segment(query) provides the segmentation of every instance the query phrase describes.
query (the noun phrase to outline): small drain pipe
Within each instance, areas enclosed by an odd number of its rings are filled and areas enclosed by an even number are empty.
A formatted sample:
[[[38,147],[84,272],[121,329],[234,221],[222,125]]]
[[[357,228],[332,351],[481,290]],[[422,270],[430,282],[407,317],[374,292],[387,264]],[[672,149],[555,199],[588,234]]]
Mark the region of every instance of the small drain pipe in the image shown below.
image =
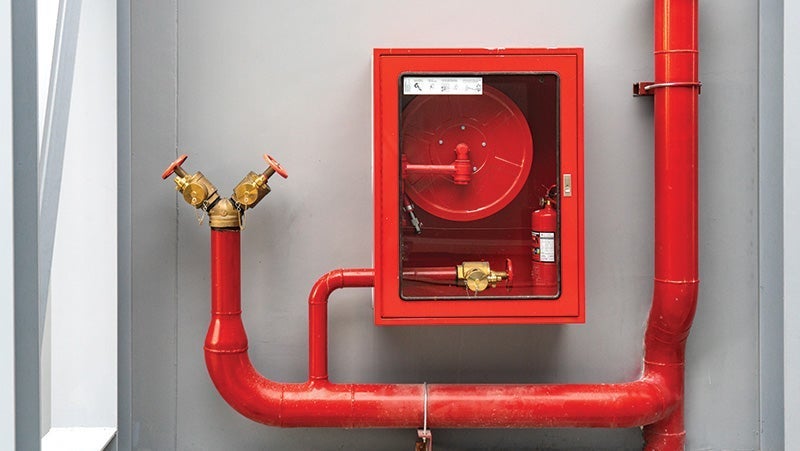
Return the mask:
[[[327,301],[332,292],[340,288],[373,286],[374,274],[372,269],[341,269],[326,274],[314,285],[309,298],[309,381],[302,383],[277,383],[262,377],[249,361],[247,340],[241,317],[240,290],[240,228],[230,226],[230,209],[208,205],[211,222],[212,317],[205,344],[205,356],[209,374],[223,398],[240,413],[263,424],[286,427],[357,427],[418,428],[426,421],[431,428],[582,427],[644,427],[645,448],[651,450],[679,450],[684,448],[685,434],[683,413],[685,346],[696,308],[698,284],[697,137],[698,56],[697,37],[697,0],[655,0],[655,82],[639,84],[638,94],[654,94],[655,118],[655,262],[654,293],[646,331],[643,376],[634,382],[613,384],[507,385],[336,384],[328,381],[327,358]],[[269,158],[273,170],[243,180],[231,200],[222,200],[242,211],[258,202],[269,190],[265,179],[282,168]],[[212,214],[213,208],[225,213],[226,222]],[[188,202],[198,200],[185,192],[178,184]],[[197,178],[198,186],[207,181]],[[205,205],[203,200],[191,205]]]

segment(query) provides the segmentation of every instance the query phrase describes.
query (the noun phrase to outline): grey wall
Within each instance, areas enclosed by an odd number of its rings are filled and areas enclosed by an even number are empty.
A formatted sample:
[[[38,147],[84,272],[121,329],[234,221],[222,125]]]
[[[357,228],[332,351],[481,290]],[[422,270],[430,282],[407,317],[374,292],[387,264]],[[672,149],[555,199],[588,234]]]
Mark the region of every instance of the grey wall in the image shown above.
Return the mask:
[[[793,176],[800,167],[800,146],[797,125],[800,121],[800,101],[798,97],[800,90],[800,9],[795,2],[786,1],[784,11],[784,37],[785,41],[784,72],[784,87],[785,99],[783,105],[783,126],[784,162],[783,171],[784,203],[783,228],[784,258],[783,263],[784,274],[790,275],[784,281],[784,350],[784,377],[786,381],[796,381],[800,373],[800,309],[797,302],[800,297],[800,259],[797,254],[800,249],[800,241],[795,234],[800,224],[800,211],[797,207],[797,197],[800,193],[800,183]],[[796,383],[786,384],[785,411],[786,444],[788,449],[800,447],[800,389]]]
[[[8,215],[0,219],[0,374],[0,428],[0,448],[13,449],[15,442],[15,401],[14,372],[15,367],[14,346],[14,270],[15,266],[14,251],[14,218]],[[11,0],[0,0],[0,62],[0,127],[0,190],[13,193],[13,166],[14,162],[13,143],[13,116],[12,45]]]
[[[369,290],[355,290],[334,295],[331,317],[331,374],[334,381],[425,382],[617,382],[635,379],[641,370],[642,334],[652,288],[652,100],[630,97],[631,82],[652,79],[652,5],[638,0],[571,1],[445,1],[179,2],[135,2],[131,5],[132,203],[132,408],[131,441],[133,449],[410,449],[415,432],[404,430],[282,430],[253,423],[231,410],[215,391],[204,369],[202,345],[209,314],[208,227],[196,225],[193,210],[176,199],[171,182],[159,183],[158,174],[180,153],[189,153],[186,169],[202,171],[226,194],[248,170],[262,170],[261,152],[273,153],[290,172],[290,179],[272,182],[273,192],[248,218],[243,238],[243,306],[253,362],[266,376],[283,382],[306,379],[306,296],[315,278],[334,267],[371,266],[372,205],[371,186],[371,49],[375,47],[520,47],[579,46],[585,48],[585,137],[587,321],[585,325],[480,327],[382,328],[373,326]],[[688,348],[686,413],[689,449],[756,449],[759,445],[758,264],[757,218],[758,156],[757,92],[758,4],[749,0],[701,1],[700,206],[701,299]],[[433,431],[437,449],[491,448],[634,449],[641,447],[640,430]]]
[[[760,392],[761,450],[784,449],[784,431],[792,428],[784,428],[784,347],[783,244],[783,214],[784,192],[782,172],[783,160],[783,61],[784,57],[783,30],[784,9],[783,0],[760,0],[759,5],[760,12],[759,35],[759,263],[759,324]],[[786,442],[785,449],[793,449],[799,446]],[[787,55],[797,53],[787,46]]]

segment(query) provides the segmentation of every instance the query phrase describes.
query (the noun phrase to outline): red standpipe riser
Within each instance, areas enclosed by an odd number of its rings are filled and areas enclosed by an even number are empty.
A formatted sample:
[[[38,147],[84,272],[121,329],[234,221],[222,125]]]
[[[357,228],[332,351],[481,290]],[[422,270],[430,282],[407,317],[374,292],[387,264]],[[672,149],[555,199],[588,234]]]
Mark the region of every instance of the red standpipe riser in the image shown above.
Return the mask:
[[[681,86],[655,89],[654,102],[655,146],[655,252],[654,297],[645,334],[645,372],[659,371],[673,374],[668,379],[669,388],[677,394],[678,402],[673,412],[665,418],[643,428],[647,449],[683,449],[685,443],[684,408],[684,380],[685,346],[697,306],[698,274],[698,96],[699,92],[698,49],[698,0],[656,0],[654,25],[655,83],[680,83]]]
[[[697,249],[697,86],[674,86],[655,89],[655,192],[656,216],[654,296],[645,334],[644,370],[642,378],[631,383],[564,385],[427,385],[427,418],[429,427],[628,427],[645,425],[646,449],[661,450],[683,449],[685,436],[683,414],[685,345],[696,307],[698,282]],[[426,386],[419,384],[332,384],[327,375],[327,299],[338,288],[372,286],[374,274],[370,269],[332,271],[316,282],[309,299],[309,382],[292,384],[278,383],[264,378],[253,368],[247,354],[247,340],[241,318],[240,293],[240,236],[239,231],[212,230],[212,318],[206,341],[206,363],[213,382],[229,404],[248,418],[270,425],[293,427],[420,427],[423,422]],[[655,83],[697,83],[697,0],[655,0]]]

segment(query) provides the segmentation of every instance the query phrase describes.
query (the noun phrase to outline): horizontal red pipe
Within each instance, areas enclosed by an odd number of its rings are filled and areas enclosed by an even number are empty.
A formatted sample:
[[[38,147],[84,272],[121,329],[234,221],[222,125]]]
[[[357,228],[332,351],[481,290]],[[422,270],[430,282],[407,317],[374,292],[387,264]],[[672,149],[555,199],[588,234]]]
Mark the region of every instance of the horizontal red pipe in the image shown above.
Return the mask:
[[[460,143],[455,147],[456,158],[452,164],[448,165],[426,164],[408,164],[405,159],[405,154],[402,158],[402,176],[404,179],[410,174],[425,175],[452,175],[455,184],[462,185],[468,184],[471,179],[473,172],[473,165],[469,158],[469,147],[464,143]]]
[[[435,165],[413,164],[407,164],[403,167],[406,174],[421,175],[454,175],[456,172],[456,168],[454,164],[446,165]]]
[[[240,261],[240,232],[229,230],[212,230],[212,319],[205,345],[206,364],[215,386],[230,405],[247,417],[265,424],[288,427],[421,427],[425,411],[425,386],[421,384],[333,384],[327,379],[327,304],[330,294],[338,288],[372,286],[374,274],[371,269],[337,270],[324,275],[314,286],[309,298],[310,380],[304,383],[278,383],[261,376],[253,367],[247,355],[247,340],[241,318],[239,289]],[[635,382],[616,384],[519,385],[457,385],[439,384],[427,386],[428,425],[435,428],[484,427],[631,427],[654,422],[670,413],[676,401],[663,387],[663,376],[657,371]]]

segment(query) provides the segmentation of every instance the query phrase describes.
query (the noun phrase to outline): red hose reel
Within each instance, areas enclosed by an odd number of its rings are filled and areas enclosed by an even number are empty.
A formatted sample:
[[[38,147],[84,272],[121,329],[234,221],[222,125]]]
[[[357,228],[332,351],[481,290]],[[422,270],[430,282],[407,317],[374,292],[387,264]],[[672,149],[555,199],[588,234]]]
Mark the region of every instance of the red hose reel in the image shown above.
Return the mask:
[[[481,96],[418,96],[403,110],[401,138],[403,154],[409,163],[421,163],[427,165],[446,165],[453,161],[455,148],[460,145],[469,148],[471,180],[463,185],[454,182],[447,175],[408,174],[405,181],[405,191],[414,203],[428,212],[444,219],[463,222],[486,218],[507,206],[521,191],[529,175],[533,159],[533,146],[530,128],[524,115],[512,100],[498,89],[485,85]]]

